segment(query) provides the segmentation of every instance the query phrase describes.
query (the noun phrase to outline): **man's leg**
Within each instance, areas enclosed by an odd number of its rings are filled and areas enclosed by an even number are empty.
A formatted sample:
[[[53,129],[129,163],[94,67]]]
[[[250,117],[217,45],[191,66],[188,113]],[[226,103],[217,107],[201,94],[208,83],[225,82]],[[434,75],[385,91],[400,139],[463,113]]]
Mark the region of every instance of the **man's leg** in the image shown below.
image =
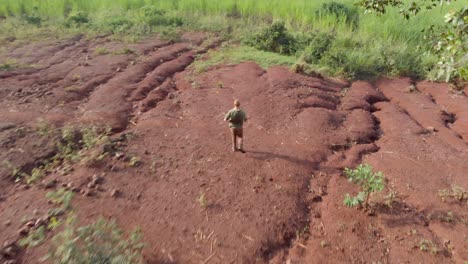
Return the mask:
[[[241,127],[239,130],[238,128],[237,134],[239,138],[239,149],[242,153],[246,153],[245,152],[243,148],[243,130]]]
[[[237,139],[236,132],[234,128],[231,128],[232,142],[232,149],[233,151],[237,151]]]

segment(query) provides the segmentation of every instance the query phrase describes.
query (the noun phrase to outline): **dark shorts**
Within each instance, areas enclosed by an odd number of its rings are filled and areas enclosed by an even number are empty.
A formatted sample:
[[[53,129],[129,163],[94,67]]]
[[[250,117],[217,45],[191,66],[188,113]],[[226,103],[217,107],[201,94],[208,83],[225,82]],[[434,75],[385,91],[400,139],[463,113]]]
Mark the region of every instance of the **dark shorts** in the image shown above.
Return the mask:
[[[231,128],[231,130],[232,136],[242,138],[243,136],[243,128]]]

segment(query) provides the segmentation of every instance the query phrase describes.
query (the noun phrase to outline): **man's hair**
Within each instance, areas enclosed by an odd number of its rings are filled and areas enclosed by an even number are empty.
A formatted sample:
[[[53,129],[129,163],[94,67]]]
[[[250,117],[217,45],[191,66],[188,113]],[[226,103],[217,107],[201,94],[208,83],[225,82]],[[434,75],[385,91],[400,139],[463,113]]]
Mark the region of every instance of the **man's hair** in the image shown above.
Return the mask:
[[[240,101],[236,99],[234,101],[234,106],[239,107],[240,105]]]

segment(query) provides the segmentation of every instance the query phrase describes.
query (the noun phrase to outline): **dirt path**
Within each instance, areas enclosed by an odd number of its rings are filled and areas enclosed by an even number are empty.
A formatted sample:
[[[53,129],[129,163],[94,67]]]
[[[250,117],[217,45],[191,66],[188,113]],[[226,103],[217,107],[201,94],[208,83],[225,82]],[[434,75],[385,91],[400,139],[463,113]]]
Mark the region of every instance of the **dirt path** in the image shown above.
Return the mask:
[[[89,55],[93,48],[105,46],[110,51],[123,51],[123,44],[108,42],[105,38],[91,42],[80,38],[63,43],[51,43],[49,49],[57,55],[36,54],[37,58],[28,58],[19,48],[9,53],[31,63],[40,61],[42,66],[32,69],[22,69],[1,75],[1,146],[4,151],[0,156],[26,171],[56,151],[49,137],[37,133],[38,124],[44,120],[60,128],[64,124],[97,122],[111,125],[117,138],[121,133],[134,135],[122,150],[124,157],[112,157],[95,166],[76,164],[68,175],[49,174],[45,180],[56,179],[59,183],[87,190],[92,175],[103,175],[104,183],[89,196],[76,195],[72,203],[82,224],[101,216],[114,219],[127,231],[139,226],[144,233],[145,259],[148,263],[386,263],[461,263],[468,259],[466,203],[444,202],[437,196],[438,191],[455,185],[467,188],[468,155],[467,96],[450,94],[445,85],[422,82],[414,84],[408,79],[382,80],[375,84],[356,82],[349,87],[343,82],[306,77],[279,67],[263,70],[253,62],[233,66],[219,66],[197,75],[188,67],[196,55],[217,43],[203,41],[202,34],[189,34],[183,42],[174,44],[154,40],[132,46],[134,53],[122,54]],[[51,207],[44,198],[46,191],[38,185],[29,188],[13,183],[7,169],[2,169],[0,223],[10,222],[0,227],[1,237],[16,238],[21,218],[42,215]],[[374,197],[377,205],[373,216],[343,206],[344,194],[358,192],[341,174],[343,167],[353,167],[362,162],[367,162],[383,172],[388,180],[386,191],[391,191],[396,198],[386,207],[384,194]],[[223,118],[235,98],[239,99],[250,118],[245,127],[245,154],[231,152],[229,132]],[[48,250],[48,242],[38,247],[24,250],[17,259],[23,263],[33,263]],[[128,166],[130,157],[139,158],[141,165],[134,167]],[[419,249],[422,240],[431,242],[429,252]],[[120,195],[110,195],[116,189]]]

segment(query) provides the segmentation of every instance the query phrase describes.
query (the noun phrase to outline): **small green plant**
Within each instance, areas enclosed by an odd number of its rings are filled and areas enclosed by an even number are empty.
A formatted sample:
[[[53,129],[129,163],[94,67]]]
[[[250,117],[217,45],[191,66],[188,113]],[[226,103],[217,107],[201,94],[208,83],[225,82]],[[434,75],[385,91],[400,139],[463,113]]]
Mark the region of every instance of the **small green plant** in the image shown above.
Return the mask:
[[[420,250],[421,251],[425,252],[429,251],[433,254],[435,254],[439,253],[439,250],[435,244],[430,240],[423,239],[419,242],[418,246]]]
[[[18,65],[18,63],[13,59],[5,59],[0,65],[0,71],[7,71],[15,69]]]
[[[35,167],[37,168],[33,168],[30,175],[27,175],[26,179],[26,183],[29,184],[33,184],[37,182],[44,177],[45,173],[45,171],[43,167]]]
[[[36,128],[40,136],[46,136],[52,133],[54,129],[52,128],[54,128],[51,124],[44,120],[39,120],[39,122],[37,124]]]
[[[56,219],[58,218],[54,216],[52,217],[51,217],[47,226],[47,229],[50,230],[54,230],[58,228],[62,223],[62,221],[58,219]]]
[[[20,179],[27,177],[28,175],[22,171],[21,170],[21,169],[14,166],[10,161],[6,160],[5,159],[2,163],[2,164],[6,169],[10,171],[10,176],[15,179],[15,182],[18,182],[22,180]]]
[[[127,48],[124,48],[120,50],[113,52],[113,54],[118,55],[125,55],[134,54],[136,53],[135,50],[131,49],[126,47]]]
[[[468,201],[468,190],[467,190],[462,187],[454,185],[452,185],[450,189],[447,189],[439,190],[438,194],[439,196],[444,202],[450,199],[458,200],[460,202]]]
[[[77,74],[74,74],[71,79],[73,82],[77,82],[81,79],[81,75]]]
[[[87,24],[89,22],[89,18],[87,13],[81,11],[77,11],[79,12],[70,13],[66,19],[65,24],[66,27],[77,27],[83,24]]]
[[[49,200],[50,201],[55,204],[61,205],[64,210],[70,209],[71,207],[71,201],[74,195],[72,191],[69,191],[63,188],[59,189],[60,190],[49,192],[45,195]]]
[[[34,247],[39,245],[44,241],[45,237],[45,226],[41,226],[29,232],[28,236],[27,236],[23,238],[19,241],[19,245],[23,247]]]
[[[95,53],[99,55],[104,55],[109,54],[109,52],[107,48],[105,47],[99,46],[101,47],[97,47],[95,50]]]
[[[75,217],[71,216],[66,220],[66,224],[63,231],[53,237],[53,246],[46,258],[56,264],[76,264],[99,263],[143,263],[142,254],[142,250],[144,246],[141,242],[141,232],[137,229],[128,236],[116,225],[115,221],[107,221],[101,218],[89,225],[78,227],[75,226]]]
[[[366,206],[368,206],[368,201],[370,196],[373,192],[382,191],[384,188],[384,177],[382,172],[373,173],[371,165],[365,164],[367,165],[360,164],[354,169],[345,168],[344,172],[347,176],[350,182],[352,182],[361,186],[361,191],[357,195],[353,197],[348,194],[347,193],[344,200],[344,204],[349,207],[353,207],[364,204]]]
[[[136,167],[140,165],[141,163],[141,158],[137,156],[132,156],[128,164],[129,164],[130,167]]]
[[[448,212],[444,215],[443,215],[440,217],[441,221],[449,223],[452,223],[456,221],[454,220],[456,220],[453,212],[451,211]]]
[[[203,192],[201,192],[200,195],[197,200],[202,208],[206,208],[208,203],[207,198],[206,200],[205,193]]]

